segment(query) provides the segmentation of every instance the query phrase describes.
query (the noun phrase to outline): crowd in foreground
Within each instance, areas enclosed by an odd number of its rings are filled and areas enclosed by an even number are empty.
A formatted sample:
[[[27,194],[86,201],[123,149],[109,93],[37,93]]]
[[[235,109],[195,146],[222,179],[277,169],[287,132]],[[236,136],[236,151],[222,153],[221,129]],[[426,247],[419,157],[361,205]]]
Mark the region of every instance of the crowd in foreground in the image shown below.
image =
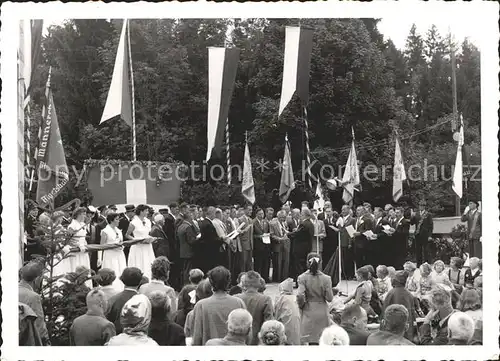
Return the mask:
[[[135,267],[127,267],[120,276],[122,291],[117,287],[115,271],[106,268],[100,269],[93,279],[98,285],[90,290],[84,285],[91,275],[88,269],[79,269],[80,274],[71,273],[62,278],[66,282],[78,283],[86,293],[86,310],[74,320],[69,330],[70,346],[102,346],[149,345],[153,346],[214,345],[410,345],[482,344],[482,280],[480,260],[471,259],[470,269],[460,272],[460,259],[454,259],[451,268],[443,275],[442,262],[435,262],[433,271],[428,264],[421,265],[418,277],[415,264],[407,262],[402,270],[391,270],[382,265],[375,270],[369,265],[356,269],[356,276],[359,283],[352,294],[343,297],[337,288],[332,287],[331,277],[321,271],[321,256],[311,252],[307,257],[307,270],[297,277],[298,287],[294,292],[294,280],[289,278],[279,284],[279,294],[274,300],[265,294],[266,284],[258,272],[250,271],[238,275],[238,284],[232,287],[230,270],[222,266],[215,267],[205,275],[201,269],[191,269],[188,274],[189,281],[178,294],[169,284],[170,262],[163,255],[155,259],[151,268],[152,279],[145,278],[141,270]],[[39,290],[40,264],[31,262],[21,268],[19,285],[20,345],[47,345],[47,334]],[[447,274],[455,275],[460,275],[451,281]]]

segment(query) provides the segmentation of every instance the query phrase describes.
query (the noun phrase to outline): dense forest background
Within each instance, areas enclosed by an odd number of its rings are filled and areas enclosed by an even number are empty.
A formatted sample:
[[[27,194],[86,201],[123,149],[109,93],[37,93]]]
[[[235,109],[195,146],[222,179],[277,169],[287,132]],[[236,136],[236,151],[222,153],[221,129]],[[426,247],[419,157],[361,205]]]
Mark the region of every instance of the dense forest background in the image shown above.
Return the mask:
[[[394,160],[394,134],[399,134],[406,170],[413,164],[437,165],[440,178],[405,183],[403,202],[412,205],[424,197],[436,215],[454,215],[455,196],[451,187],[456,148],[451,125],[453,107],[449,34],[441,34],[433,26],[421,37],[415,26],[411,29],[404,49],[397,49],[391,41],[385,41],[377,28],[377,19],[301,19],[301,25],[314,28],[314,41],[310,78],[310,100],[307,107],[312,160],[317,160],[312,172],[316,174],[324,163],[336,169],[346,163],[351,141],[351,126],[356,133],[356,144],[361,170],[371,164],[389,169],[385,179],[362,180],[362,191],[356,195],[355,202],[370,201],[374,206],[392,202],[392,167]],[[131,45],[134,70],[138,160],[195,162],[201,165],[205,157],[208,87],[208,47],[230,45],[241,49],[235,89],[229,113],[231,158],[233,164],[242,164],[246,130],[253,160],[278,161],[283,155],[285,132],[289,136],[296,179],[302,177],[300,170],[304,152],[303,119],[298,101],[293,101],[281,117],[277,118],[282,79],[285,25],[298,25],[299,19],[161,19],[159,20],[131,20]],[[99,124],[111,79],[122,20],[69,20],[60,25],[51,26],[42,41],[43,61],[36,75],[32,108],[31,149],[35,147],[48,69],[52,65],[52,87],[68,164],[81,170],[86,159],[131,159],[130,129],[121,121]],[[456,46],[458,111],[463,114],[467,157],[471,165],[480,165],[480,53],[474,45],[466,40]],[[204,204],[242,203],[241,184],[235,179],[232,186],[219,182],[184,182],[182,200]],[[257,202],[261,206],[275,205],[280,172],[271,168],[262,173],[253,167]],[[75,176],[60,198],[60,203],[76,197],[89,201],[91,197],[84,183],[77,186]],[[481,198],[481,181],[470,181],[461,208],[468,198]],[[299,187],[291,196],[297,202],[303,197],[312,197],[312,191]],[[338,208],[341,203],[341,190],[327,194]],[[413,170],[413,176],[426,173],[422,168]],[[224,165],[226,160],[214,160]]]

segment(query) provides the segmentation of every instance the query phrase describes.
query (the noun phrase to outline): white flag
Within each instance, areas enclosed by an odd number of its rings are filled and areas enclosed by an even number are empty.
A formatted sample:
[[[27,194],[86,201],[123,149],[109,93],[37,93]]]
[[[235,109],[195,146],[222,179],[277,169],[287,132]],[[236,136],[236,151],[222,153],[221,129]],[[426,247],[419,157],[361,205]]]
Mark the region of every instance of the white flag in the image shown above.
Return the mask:
[[[462,198],[463,192],[462,186],[463,182],[463,172],[462,153],[462,149],[464,142],[464,134],[463,127],[464,129],[462,115],[460,115],[460,127],[456,158],[454,171],[452,188],[459,198]]]
[[[403,193],[403,181],[407,179],[406,176],[404,165],[400,148],[398,139],[396,137],[395,146],[395,156],[394,160],[393,179],[393,196],[394,202],[397,202]]]
[[[254,180],[253,180],[251,160],[248,145],[248,143],[246,143],[244,158],[243,178],[242,185],[242,193],[245,198],[252,204],[256,203],[255,202]]]
[[[354,195],[355,187],[360,185],[360,178],[358,165],[355,147],[354,136],[354,131],[352,131],[353,135],[353,139],[351,148],[349,156],[346,164],[346,168],[343,177],[342,182],[344,185],[343,199],[345,203],[349,203],[353,199]]]
[[[316,197],[313,208],[317,210],[322,209],[324,208],[325,200],[324,200],[322,191],[320,183],[318,181],[315,194],[317,198]]]

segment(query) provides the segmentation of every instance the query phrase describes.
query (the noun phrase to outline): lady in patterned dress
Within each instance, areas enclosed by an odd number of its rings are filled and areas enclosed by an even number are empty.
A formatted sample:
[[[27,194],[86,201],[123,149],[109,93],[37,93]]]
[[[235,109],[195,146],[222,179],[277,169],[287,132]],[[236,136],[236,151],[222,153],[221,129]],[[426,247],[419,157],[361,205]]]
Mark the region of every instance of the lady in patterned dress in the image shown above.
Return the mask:
[[[154,239],[149,236],[151,229],[151,221],[147,218],[149,211],[149,207],[146,205],[138,205],[135,211],[136,215],[132,220],[127,231],[126,236],[127,240],[139,239],[143,239],[144,241],[131,246],[128,258],[128,267],[138,267],[148,279],[151,279],[151,266],[155,258],[152,243]]]
[[[123,251],[123,247],[113,248],[102,252],[102,258],[98,257],[102,268],[114,270],[115,275],[121,275],[123,271],[127,266],[125,256]],[[119,214],[115,213],[109,213],[106,218],[108,224],[101,232],[101,245],[110,244],[119,244],[123,242],[123,235],[118,226],[120,219]],[[120,289],[124,287],[122,282],[117,277],[113,283],[116,288]]]

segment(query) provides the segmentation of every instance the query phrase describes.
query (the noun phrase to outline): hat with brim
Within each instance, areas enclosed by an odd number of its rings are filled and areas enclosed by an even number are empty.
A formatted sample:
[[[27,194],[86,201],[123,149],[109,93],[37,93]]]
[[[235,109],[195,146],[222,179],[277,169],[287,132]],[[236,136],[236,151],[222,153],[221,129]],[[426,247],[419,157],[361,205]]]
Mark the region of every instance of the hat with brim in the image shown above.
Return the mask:
[[[469,204],[471,202],[475,204],[477,205],[475,206],[479,206],[479,202],[476,200],[469,200]]]
[[[128,205],[126,205],[125,208],[126,212],[131,212],[135,211],[135,206],[130,204]]]

